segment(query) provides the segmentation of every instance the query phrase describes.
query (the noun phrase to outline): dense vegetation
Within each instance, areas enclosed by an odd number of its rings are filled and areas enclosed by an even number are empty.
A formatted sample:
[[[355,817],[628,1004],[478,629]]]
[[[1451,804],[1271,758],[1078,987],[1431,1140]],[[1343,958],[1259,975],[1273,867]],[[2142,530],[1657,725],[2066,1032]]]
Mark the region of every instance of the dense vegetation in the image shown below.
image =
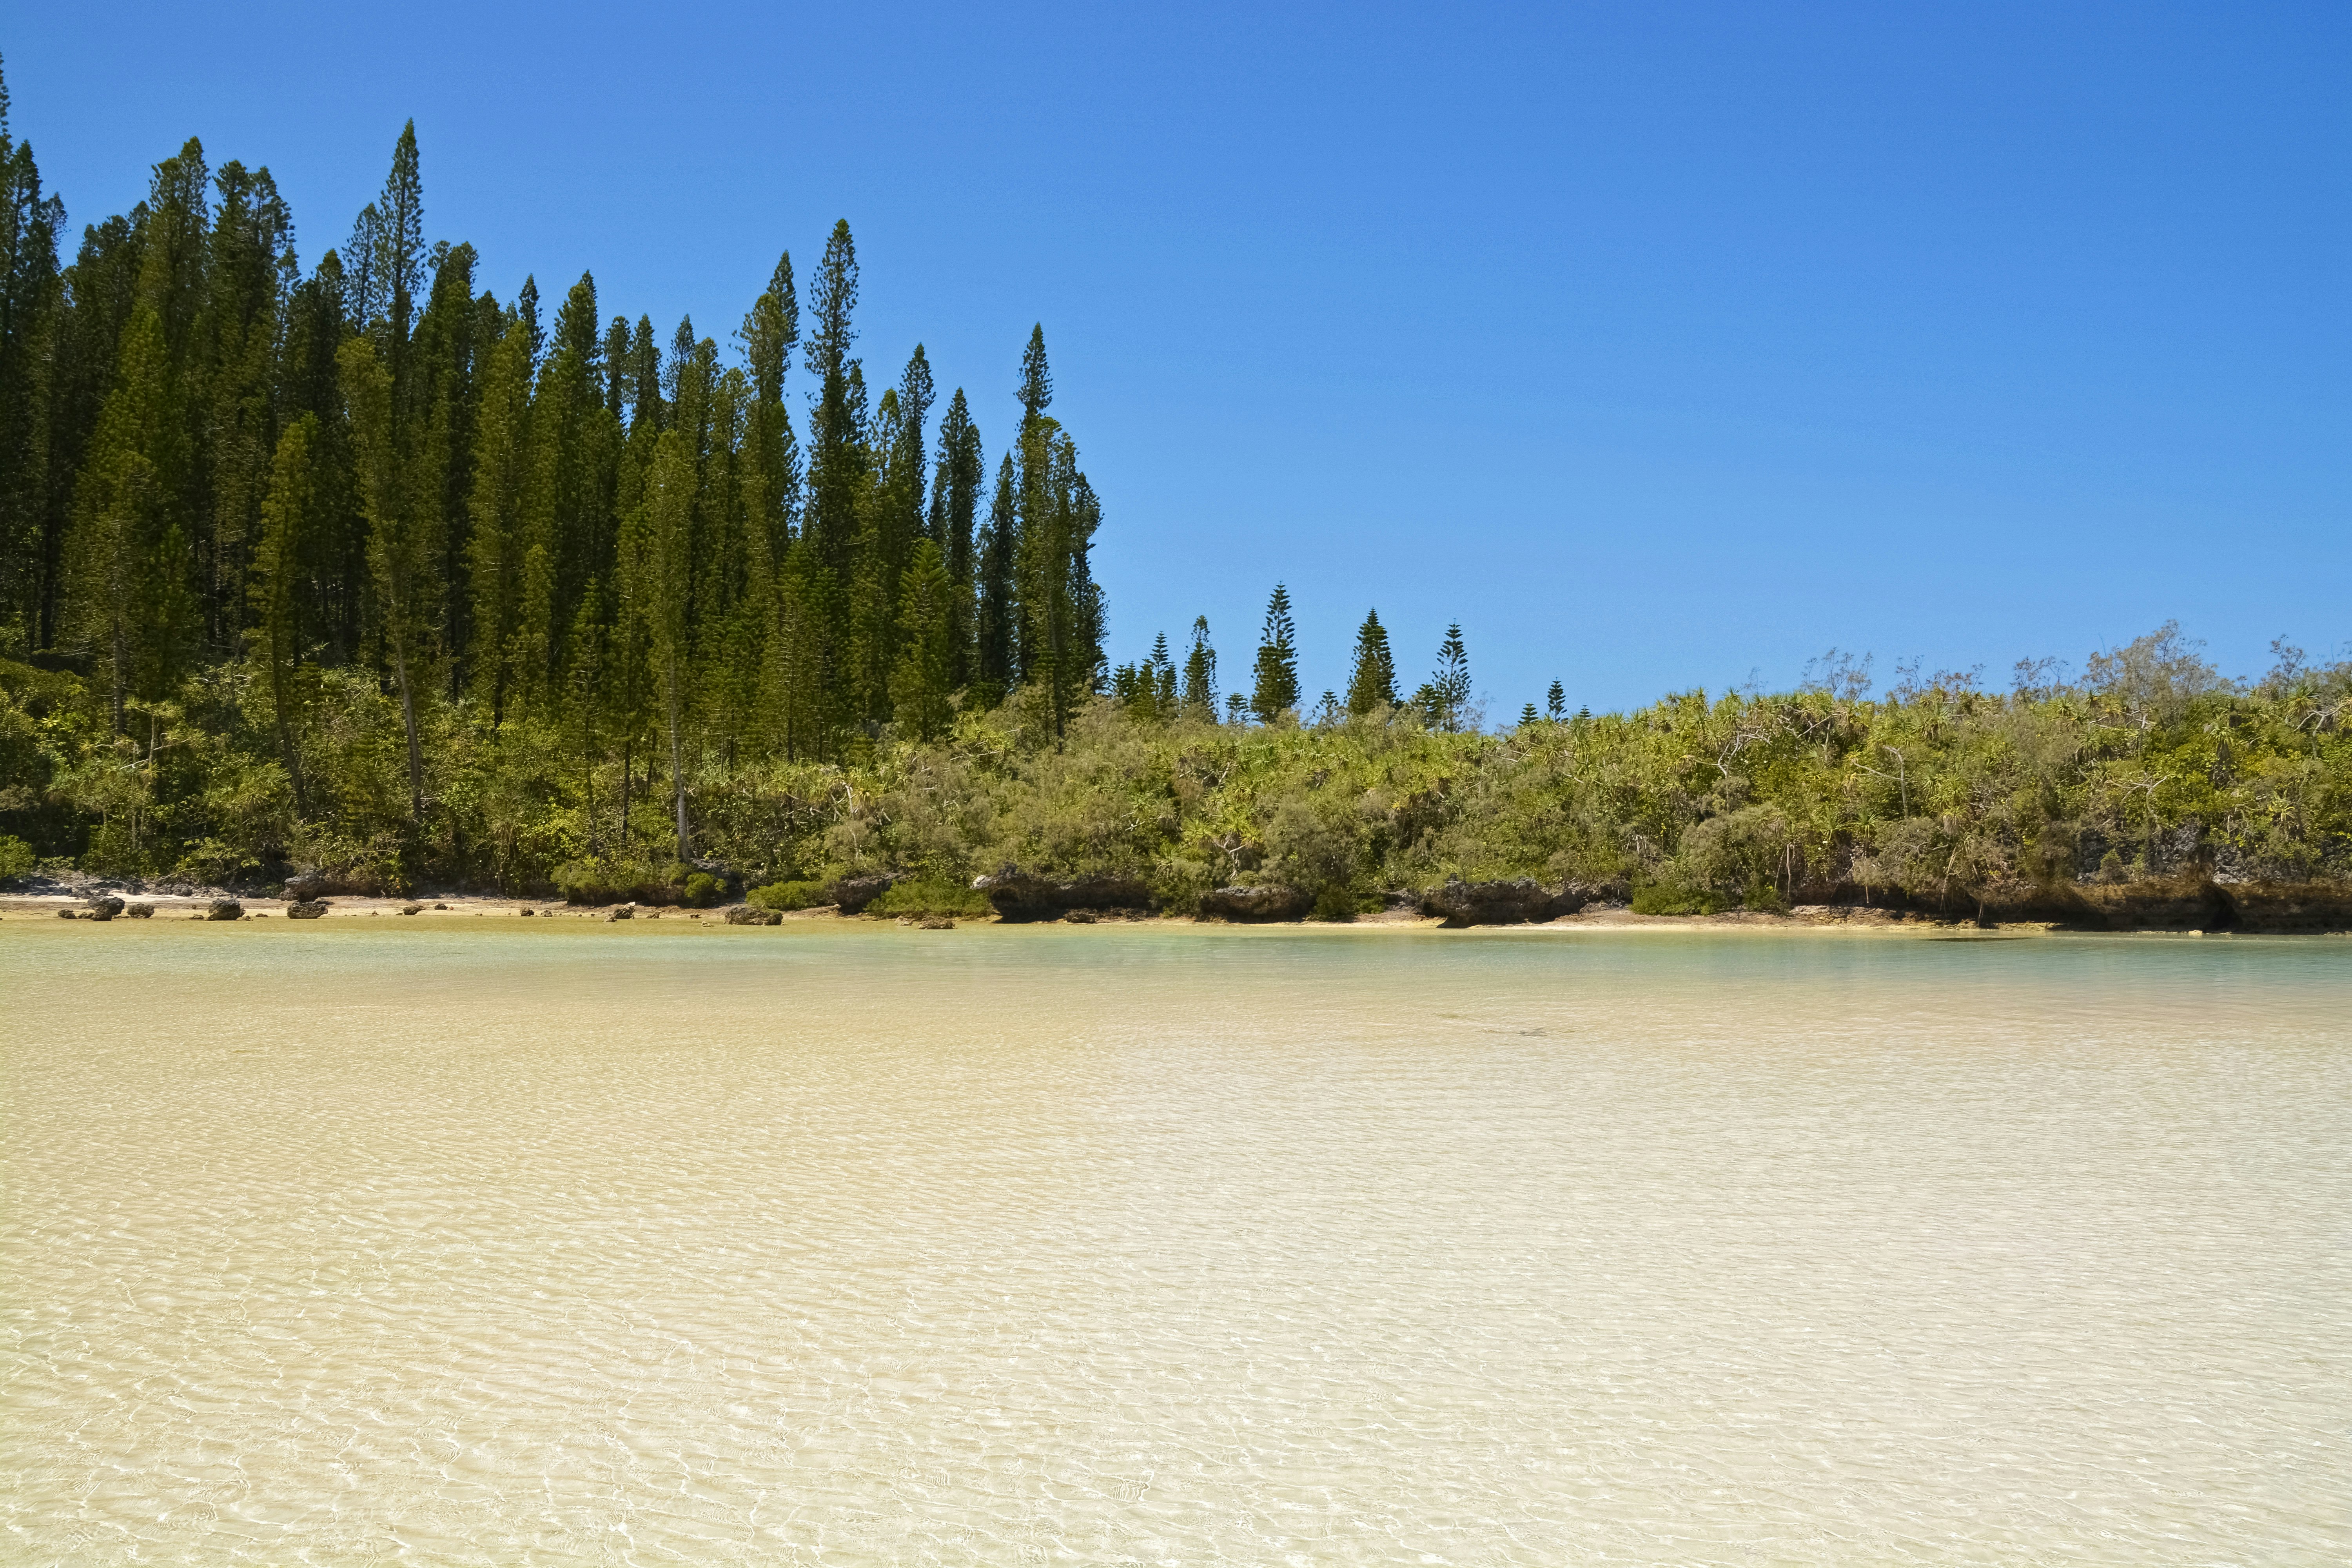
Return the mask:
[[[1832,659],[1797,693],[1685,693],[1631,715],[1570,714],[1559,685],[1500,733],[1477,711],[1459,626],[1409,695],[1377,615],[1362,624],[1347,692],[1304,699],[1287,590],[1276,588],[1244,692],[1222,693],[1208,627],[1113,669],[1089,554],[1103,512],[1053,404],[1042,330],[1018,368],[1021,415],[990,482],[979,427],[961,389],[940,414],[922,348],[877,400],[852,350],[858,270],[848,226],[836,225],[812,278],[806,335],[788,254],[736,331],[734,363],[683,321],[662,348],[650,319],[604,318],[585,274],[544,325],[532,280],[506,302],[479,289],[469,246],[425,242],[416,143],[404,132],[382,196],[306,274],[268,171],[208,166],[196,142],[156,165],[146,202],[84,230],[72,263],[59,262],[65,214],[6,127],[0,102],[0,876],[44,868],[261,884],[313,866],[347,886],[563,887],[586,899],[752,883],[778,904],[817,902],[834,876],[886,869],[908,878],[877,909],[971,905],[970,878],[1010,861],[1046,875],[1132,877],[1173,909],[1220,885],[1282,883],[1333,918],[1447,878],[1538,877],[1671,911],[1842,895],[1958,905],[2071,883],[2198,874],[2297,883],[2352,868],[2351,666],[2309,667],[2291,648],[2259,683],[2225,681],[2168,626],[2068,678],[2024,668],[2010,693],[1910,671],[1875,700],[1862,668]],[[785,392],[796,353],[808,384],[797,428]]]

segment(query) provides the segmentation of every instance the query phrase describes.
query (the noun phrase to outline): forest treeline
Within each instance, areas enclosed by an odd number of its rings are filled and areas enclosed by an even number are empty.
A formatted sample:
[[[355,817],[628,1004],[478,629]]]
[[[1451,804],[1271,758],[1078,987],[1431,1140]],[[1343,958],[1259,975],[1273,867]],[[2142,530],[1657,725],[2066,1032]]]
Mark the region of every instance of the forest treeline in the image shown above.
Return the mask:
[[[535,279],[503,301],[482,285],[471,246],[427,241],[414,125],[400,135],[382,195],[306,273],[297,259],[292,219],[266,169],[209,165],[197,142],[155,165],[143,204],[86,228],[71,264],[59,265],[60,203],[43,195],[31,149],[1,134],[8,265],[0,342],[5,652],[86,673],[120,735],[206,672],[240,665],[254,674],[298,813],[314,805],[310,752],[327,689],[342,671],[378,676],[401,704],[413,826],[425,824],[424,710],[447,700],[501,733],[510,723],[575,727],[583,766],[617,755],[625,781],[651,748],[676,782],[690,751],[831,760],[887,731],[927,738],[946,725],[951,696],[989,707],[1017,688],[1039,691],[1057,723],[1102,679],[1104,607],[1088,561],[1101,510],[1054,401],[1042,327],[1019,363],[1020,417],[989,478],[981,432],[962,388],[942,398],[921,345],[877,398],[854,348],[859,269],[848,225],[836,224],[808,281],[805,317],[789,252],[742,318],[730,353],[684,320],[665,338],[648,317],[604,316],[591,274],[543,310]]]
[[[691,874],[790,889],[873,870],[950,892],[1010,862],[1046,877],[1117,876],[1177,910],[1219,887],[1279,886],[1331,919],[1450,878],[1528,878],[1666,910],[1850,897],[1939,904],[2032,901],[2032,890],[2197,875],[2273,884],[2340,880],[2352,867],[2351,665],[2312,665],[2289,647],[2259,681],[2226,680],[2171,626],[2067,673],[2022,667],[2011,690],[1908,670],[1876,696],[1858,665],[1829,661],[1797,692],[1683,693],[1631,714],[1573,712],[1561,685],[1499,727],[1477,708],[1460,626],[1450,627],[1427,680],[1404,679],[1376,613],[1359,630],[1347,689],[1306,698],[1287,588],[1276,587],[1244,678],[1225,691],[1207,625],[1114,668],[1090,555],[1104,513],[1054,403],[1042,328],[1008,372],[1021,411],[991,466],[966,393],[940,397],[921,347],[877,396],[855,352],[857,263],[848,226],[836,225],[802,289],[786,254],[722,349],[716,338],[605,313],[588,274],[545,310],[534,280],[498,300],[466,244],[427,243],[414,128],[401,133],[382,195],[305,271],[270,176],[187,145],[155,166],[144,203],[85,228],[67,263],[64,210],[6,125],[0,98],[0,877],[45,869],[266,886],[303,867],[352,889],[432,885],[666,897]]]

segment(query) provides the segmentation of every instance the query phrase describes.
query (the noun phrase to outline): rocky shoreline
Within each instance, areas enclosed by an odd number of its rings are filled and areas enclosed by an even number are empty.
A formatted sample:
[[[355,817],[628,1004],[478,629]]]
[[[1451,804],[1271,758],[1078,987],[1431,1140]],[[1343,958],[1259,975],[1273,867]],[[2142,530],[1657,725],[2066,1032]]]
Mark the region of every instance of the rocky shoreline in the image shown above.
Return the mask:
[[[2030,933],[2097,931],[2158,934],[2352,934],[2352,891],[2326,884],[2272,886],[2179,879],[2109,887],[2074,885],[2036,900],[1959,912],[1828,900],[1776,910],[1737,910],[1707,914],[1643,914],[1604,890],[1546,887],[1531,881],[1448,882],[1433,890],[1391,893],[1383,909],[1328,925],[1375,929],[1785,929]],[[612,922],[663,920],[761,927],[845,918],[941,931],[959,922],[945,915],[870,916],[861,912],[893,879],[877,875],[837,883],[838,901],[795,910],[769,910],[738,900],[704,910],[645,904],[575,905],[554,900],[453,892],[397,897],[331,895],[289,886],[280,897],[192,884],[93,878],[27,879],[0,893],[0,920],[47,919],[206,921],[404,919],[432,921],[520,918]],[[1009,868],[974,881],[995,912],[963,924],[1297,924],[1306,921],[1312,901],[1297,890],[1271,885],[1213,889],[1192,912],[1157,910],[1141,883],[1114,877],[1060,881]]]

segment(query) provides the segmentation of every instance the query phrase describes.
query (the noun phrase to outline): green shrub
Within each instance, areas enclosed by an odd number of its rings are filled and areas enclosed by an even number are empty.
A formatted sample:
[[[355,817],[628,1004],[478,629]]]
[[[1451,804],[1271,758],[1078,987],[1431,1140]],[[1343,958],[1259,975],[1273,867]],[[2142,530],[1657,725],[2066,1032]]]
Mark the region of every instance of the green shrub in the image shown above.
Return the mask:
[[[721,901],[727,887],[722,879],[698,869],[686,878],[679,900],[687,907],[699,909],[711,907]]]
[[[759,908],[781,911],[794,910],[824,905],[832,901],[824,883],[814,880],[782,880],[750,890],[746,896],[748,902]]]
[[[556,868],[551,879],[570,904],[593,906],[620,902],[667,902],[677,894],[674,885],[646,863],[617,862],[603,858],[585,858],[564,862]]]
[[[1344,886],[1327,887],[1318,895],[1307,918],[1318,921],[1350,922],[1360,913],[1375,912],[1384,907],[1381,900],[1377,897],[1365,898],[1349,892]]]
[[[1712,891],[1662,882],[1637,885],[1633,895],[1632,907],[1634,912],[1655,915],[1689,915],[1716,913],[1723,905]]]
[[[866,907],[865,913],[885,917],[934,915],[982,917],[993,911],[986,895],[963,884],[943,878],[927,878],[898,882]]]
[[[5,881],[26,875],[34,869],[37,858],[31,847],[19,838],[0,835],[0,881]]]

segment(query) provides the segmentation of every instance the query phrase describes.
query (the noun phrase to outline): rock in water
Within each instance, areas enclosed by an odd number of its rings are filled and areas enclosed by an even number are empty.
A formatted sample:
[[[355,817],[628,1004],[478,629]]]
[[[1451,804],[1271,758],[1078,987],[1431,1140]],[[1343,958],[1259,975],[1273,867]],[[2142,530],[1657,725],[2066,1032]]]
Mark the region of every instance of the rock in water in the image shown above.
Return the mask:
[[[1302,920],[1312,906],[1313,900],[1305,891],[1281,884],[1245,887],[1236,886],[1217,889],[1201,897],[1198,911],[1204,917],[1236,921],[1266,921]]]
[[[521,918],[533,918],[537,912],[530,907],[523,907],[517,911]]]
[[[221,899],[212,900],[204,918],[209,921],[236,921],[243,918],[245,913],[241,903],[235,900]]]
[[[781,925],[782,917],[780,913],[746,904],[730,907],[725,912],[724,919],[728,924],[764,927]]]
[[[635,905],[625,904],[615,906],[609,910],[604,918],[606,923],[634,919],[635,911]]]
[[[288,918],[297,920],[313,920],[321,918],[328,912],[329,905],[324,900],[290,900],[284,910]]]
[[[149,903],[141,902],[128,905],[123,912],[130,918],[140,919],[152,918],[154,913],[154,906]]]
[[[88,918],[101,921],[109,921],[123,911],[126,903],[121,898],[109,895],[99,895],[87,900]]]

